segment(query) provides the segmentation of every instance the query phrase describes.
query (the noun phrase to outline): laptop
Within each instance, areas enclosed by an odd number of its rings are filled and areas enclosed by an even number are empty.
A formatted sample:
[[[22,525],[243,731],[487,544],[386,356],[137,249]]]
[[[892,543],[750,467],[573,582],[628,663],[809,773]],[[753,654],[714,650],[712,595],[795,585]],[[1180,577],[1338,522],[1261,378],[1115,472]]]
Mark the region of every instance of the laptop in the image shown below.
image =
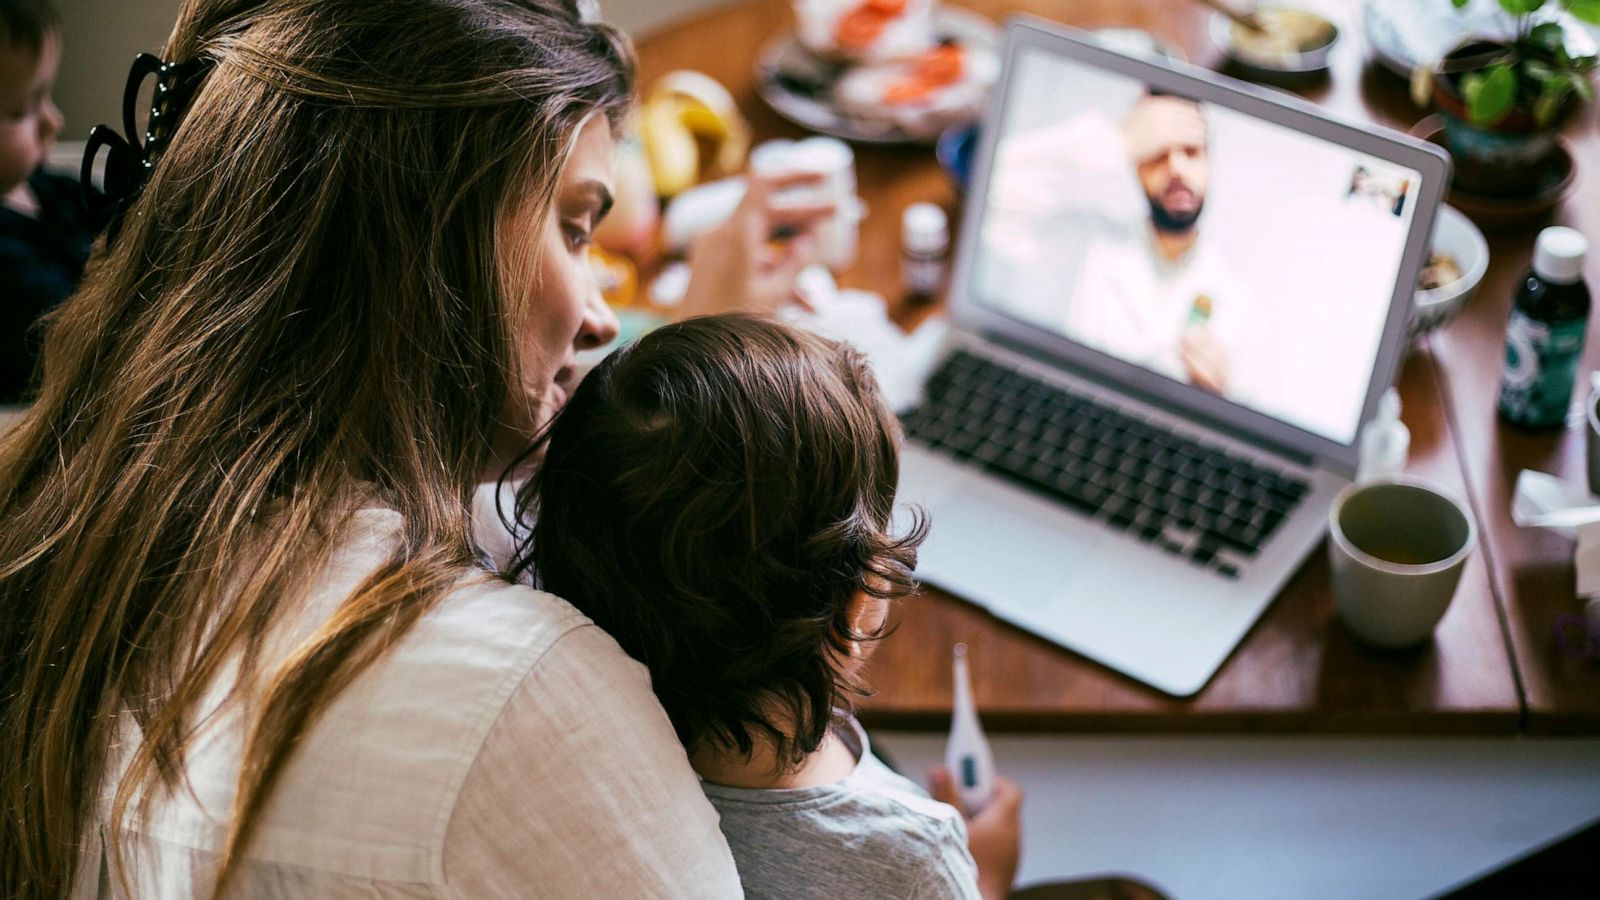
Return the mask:
[[[1439,149],[1367,124],[1345,123],[1300,100],[1181,64],[1123,55],[1055,26],[1024,19],[1007,23],[1002,77],[982,128],[952,276],[950,342],[906,416],[900,499],[928,511],[933,525],[919,555],[919,576],[987,609],[991,614],[1174,696],[1191,696],[1204,686],[1325,534],[1331,502],[1356,473],[1360,427],[1371,419],[1403,356],[1409,308],[1450,167]]]

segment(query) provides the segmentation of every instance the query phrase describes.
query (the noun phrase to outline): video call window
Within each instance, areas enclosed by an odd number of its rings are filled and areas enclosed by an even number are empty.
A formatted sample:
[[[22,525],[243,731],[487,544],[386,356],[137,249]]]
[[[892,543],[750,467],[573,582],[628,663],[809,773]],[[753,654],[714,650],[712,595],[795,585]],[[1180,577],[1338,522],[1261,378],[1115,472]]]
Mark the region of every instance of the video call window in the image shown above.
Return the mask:
[[[978,302],[1103,353],[1221,396],[1292,425],[1345,444],[1353,442],[1408,233],[1418,173],[1215,104],[1154,90],[1138,81],[1037,52],[1018,60],[996,148],[975,263]]]

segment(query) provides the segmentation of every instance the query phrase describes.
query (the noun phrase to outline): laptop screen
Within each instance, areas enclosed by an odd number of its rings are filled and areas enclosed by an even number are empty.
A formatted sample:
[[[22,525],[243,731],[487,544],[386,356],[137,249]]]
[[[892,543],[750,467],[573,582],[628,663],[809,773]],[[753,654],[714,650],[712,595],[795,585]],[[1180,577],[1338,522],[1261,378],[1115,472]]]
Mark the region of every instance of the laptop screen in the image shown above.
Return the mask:
[[[1347,446],[1355,438],[1414,212],[1419,172],[1220,105],[1152,89],[1140,81],[1035,48],[1018,50],[994,148],[969,281],[978,305]]]

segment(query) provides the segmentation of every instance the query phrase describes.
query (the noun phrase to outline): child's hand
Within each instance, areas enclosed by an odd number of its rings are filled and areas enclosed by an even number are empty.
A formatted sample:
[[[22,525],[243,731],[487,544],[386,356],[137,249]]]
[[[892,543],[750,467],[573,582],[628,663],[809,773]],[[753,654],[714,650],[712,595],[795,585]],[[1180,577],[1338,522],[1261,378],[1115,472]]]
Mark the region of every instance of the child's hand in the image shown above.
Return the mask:
[[[996,776],[993,797],[976,815],[963,814],[966,820],[969,848],[977,865],[979,890],[985,900],[1002,900],[1009,894],[1014,881],[1020,858],[1020,810],[1022,795],[1017,785],[1007,778]],[[963,809],[949,769],[941,764],[929,769],[930,791],[935,799]]]
[[[831,203],[775,203],[776,196],[788,190],[816,186],[824,176],[806,171],[775,175],[748,175],[744,198],[729,220],[695,238],[688,251],[691,274],[681,313],[684,317],[730,311],[773,312],[786,303],[802,300],[796,293],[797,273],[817,259],[815,227],[836,211]],[[792,236],[777,244],[771,242],[775,231]]]

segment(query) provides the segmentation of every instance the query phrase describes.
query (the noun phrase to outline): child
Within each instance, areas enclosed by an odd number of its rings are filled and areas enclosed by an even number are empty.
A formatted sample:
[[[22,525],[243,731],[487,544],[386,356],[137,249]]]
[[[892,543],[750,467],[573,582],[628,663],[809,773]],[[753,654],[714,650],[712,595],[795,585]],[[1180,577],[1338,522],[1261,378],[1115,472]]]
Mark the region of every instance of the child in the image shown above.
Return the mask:
[[[534,540],[520,567],[531,567],[540,586],[575,603],[650,670],[654,687],[717,811],[750,897],[978,897],[1004,897],[1016,867],[1018,792],[1004,781],[995,800],[970,822],[879,762],[849,710],[851,696],[866,693],[858,672],[872,642],[883,634],[889,601],[912,592],[915,550],[926,528],[919,519],[903,537],[889,532],[898,474],[897,427],[862,356],[847,347],[766,318],[719,315],[668,326],[613,354],[585,379],[555,423],[533,494]],[[945,772],[940,774],[941,793],[953,797]]]
[[[62,125],[62,116],[50,98],[62,49],[57,19],[47,0],[0,0],[0,404],[25,400],[34,376],[40,341],[36,325],[38,318],[64,300],[74,289],[82,273],[97,226],[82,204],[75,180],[47,173],[42,166]]]

